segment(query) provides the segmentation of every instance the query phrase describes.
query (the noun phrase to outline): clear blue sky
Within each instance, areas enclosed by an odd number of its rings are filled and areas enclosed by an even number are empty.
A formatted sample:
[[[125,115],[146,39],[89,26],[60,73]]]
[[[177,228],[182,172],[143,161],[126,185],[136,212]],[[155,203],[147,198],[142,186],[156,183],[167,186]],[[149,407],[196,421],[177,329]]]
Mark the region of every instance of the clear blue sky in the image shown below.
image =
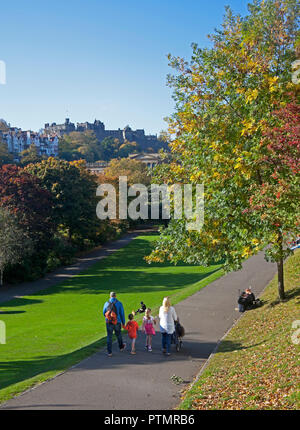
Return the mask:
[[[102,120],[108,129],[122,128],[128,124],[133,128],[144,128],[147,133],[158,133],[167,126],[162,119],[172,113],[173,107],[170,90],[166,85],[166,76],[170,71],[166,57],[168,53],[189,58],[191,53],[191,42],[197,42],[201,47],[210,44],[206,36],[222,23],[225,5],[229,4],[235,11],[244,15],[247,10],[247,0],[94,0],[16,0],[2,2],[0,12],[0,38],[1,42],[0,59],[7,64],[7,86],[0,85],[0,117],[5,119],[13,125],[27,129],[38,130],[47,122],[62,123],[67,115],[74,122],[92,121],[96,118]]]

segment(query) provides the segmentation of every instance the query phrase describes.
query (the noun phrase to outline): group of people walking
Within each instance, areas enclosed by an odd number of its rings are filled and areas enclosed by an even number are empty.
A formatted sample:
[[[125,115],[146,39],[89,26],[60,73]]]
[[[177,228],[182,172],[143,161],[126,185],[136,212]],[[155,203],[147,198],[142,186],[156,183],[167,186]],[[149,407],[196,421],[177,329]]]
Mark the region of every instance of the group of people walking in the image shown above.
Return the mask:
[[[103,313],[106,321],[107,337],[107,353],[110,358],[112,355],[112,342],[113,332],[116,335],[120,351],[124,351],[126,349],[126,345],[123,341],[122,334],[122,328],[128,331],[128,336],[131,342],[131,354],[135,356],[136,352],[135,346],[139,328],[138,324],[135,320],[135,312],[129,314],[127,324],[125,321],[125,316],[123,304],[116,298],[116,292],[110,292],[110,299],[104,304]],[[177,321],[177,314],[168,297],[165,297],[159,311],[159,320],[160,330],[162,337],[162,352],[167,355],[170,355],[171,342],[172,336],[175,330],[175,321]],[[151,314],[151,309],[146,307],[142,302],[143,307],[139,312],[144,312],[143,322],[141,328],[141,329],[145,336],[145,348],[148,352],[152,352],[152,336],[155,335],[155,330],[156,320]]]

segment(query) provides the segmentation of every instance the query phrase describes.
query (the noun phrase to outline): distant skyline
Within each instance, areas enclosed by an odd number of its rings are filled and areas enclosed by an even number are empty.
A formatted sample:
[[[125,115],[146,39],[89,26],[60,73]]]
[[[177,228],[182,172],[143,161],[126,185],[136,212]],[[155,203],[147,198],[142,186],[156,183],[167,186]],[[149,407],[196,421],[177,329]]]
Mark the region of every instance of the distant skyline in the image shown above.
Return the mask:
[[[166,75],[172,72],[166,57],[168,53],[189,59],[191,54],[191,43],[196,42],[202,47],[209,46],[208,34],[221,25],[227,3],[238,13],[246,15],[248,0],[213,0],[209,2],[198,0],[131,0],[125,1],[79,0],[66,1],[16,0],[1,4],[1,16],[0,37],[2,42],[0,60],[6,63],[7,84],[0,86],[0,116],[14,126],[38,131],[46,123],[63,123],[67,116],[74,123],[86,121],[93,122],[96,118],[104,122],[106,129],[124,128],[128,123],[132,129],[144,128],[147,134],[155,134],[167,128],[163,118],[171,114],[174,107],[171,89],[166,86]]]

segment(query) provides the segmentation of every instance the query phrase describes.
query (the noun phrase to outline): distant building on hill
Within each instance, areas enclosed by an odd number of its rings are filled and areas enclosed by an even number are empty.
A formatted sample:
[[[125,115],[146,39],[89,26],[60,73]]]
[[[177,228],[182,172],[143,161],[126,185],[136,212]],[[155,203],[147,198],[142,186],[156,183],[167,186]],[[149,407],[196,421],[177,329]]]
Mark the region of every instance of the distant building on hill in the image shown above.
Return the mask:
[[[49,133],[54,134],[60,137],[64,135],[64,134],[68,134],[74,131],[76,131],[76,128],[74,123],[71,123],[69,118],[66,118],[65,122],[66,123],[57,125],[56,123],[52,123],[51,126],[49,123],[45,124],[45,130],[44,128],[45,133]]]
[[[37,132],[29,131],[23,131],[22,129],[8,126],[5,128],[0,128],[0,138],[3,142],[7,144],[8,151],[15,155],[15,159],[18,160],[19,154],[23,151],[27,149],[32,145],[35,145],[38,150],[38,155],[54,156],[58,156],[58,146],[59,140],[57,135],[53,134],[46,134]]]
[[[106,130],[103,122],[96,120],[92,123],[87,122],[74,124],[70,122],[70,118],[67,118],[64,124],[59,124],[53,123],[50,125],[49,123],[45,124],[44,133],[47,134],[55,134],[61,137],[72,132],[83,132],[88,130],[93,131],[100,142],[107,138],[117,138],[122,144],[126,141],[133,142],[133,141],[137,142],[142,151],[149,150],[156,151],[163,147],[167,147],[167,145],[158,139],[157,135],[146,135],[144,129],[132,130],[128,125],[124,129],[110,130]]]
[[[129,154],[129,159],[139,161],[147,165],[147,167],[152,168],[163,162],[162,159],[161,154],[159,153],[144,153],[140,154]]]
[[[95,174],[99,174],[103,173],[105,169],[108,165],[108,163],[104,162],[97,162],[95,163],[86,163],[86,167],[91,173]]]
[[[60,138],[73,132],[83,132],[88,130],[93,131],[100,142],[107,138],[118,139],[122,145],[125,141],[132,142],[137,142],[140,152],[149,152],[149,154],[140,154],[142,161],[152,166],[159,163],[155,152],[163,148],[167,149],[168,145],[164,142],[158,139],[157,135],[146,135],[144,129],[132,130],[128,125],[124,129],[110,130],[106,130],[104,123],[96,119],[93,124],[88,122],[73,124],[68,117],[63,124],[49,123],[45,124],[44,129],[39,132],[25,131],[16,127],[12,127],[3,120],[0,120],[0,140],[4,141],[7,145],[9,152],[15,154],[15,160],[19,160],[19,154],[26,149],[33,145],[37,147],[39,155],[53,156],[57,158],[59,151],[59,140]],[[138,154],[132,154],[130,157],[135,158]],[[147,156],[149,161],[143,161]]]

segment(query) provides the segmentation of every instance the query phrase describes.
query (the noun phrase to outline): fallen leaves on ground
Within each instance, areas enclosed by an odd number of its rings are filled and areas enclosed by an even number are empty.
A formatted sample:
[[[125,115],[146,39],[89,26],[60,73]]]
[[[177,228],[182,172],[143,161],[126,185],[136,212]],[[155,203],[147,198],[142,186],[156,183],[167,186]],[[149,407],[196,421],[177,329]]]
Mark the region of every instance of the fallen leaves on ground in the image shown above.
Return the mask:
[[[299,279],[300,252],[299,251],[286,262],[285,269],[287,301],[278,304],[277,297],[277,279],[272,280],[262,297],[264,305],[260,308],[247,312],[220,345],[217,353],[192,389],[184,394],[180,409],[230,409],[234,410],[249,409],[298,409],[300,405],[299,392],[300,373],[299,352],[300,346],[292,342],[291,335],[296,331],[292,327],[292,323],[296,320],[300,320],[299,305],[300,288]]]

